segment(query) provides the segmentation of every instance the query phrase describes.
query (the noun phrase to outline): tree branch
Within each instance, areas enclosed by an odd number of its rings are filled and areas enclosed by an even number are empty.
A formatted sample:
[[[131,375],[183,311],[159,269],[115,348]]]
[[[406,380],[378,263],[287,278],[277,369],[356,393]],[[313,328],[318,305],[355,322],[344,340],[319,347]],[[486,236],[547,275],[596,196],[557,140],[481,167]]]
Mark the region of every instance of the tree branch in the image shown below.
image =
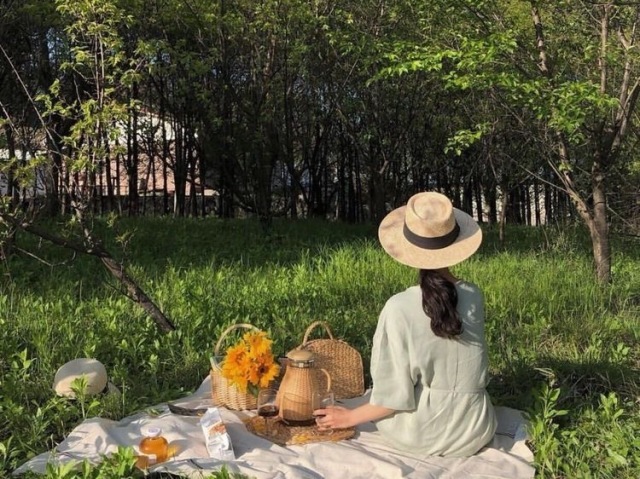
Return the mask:
[[[543,28],[541,18],[538,7],[532,4],[532,15],[535,29],[536,39],[536,44],[539,54],[539,60],[538,67],[544,77],[551,78],[551,73],[549,69],[546,51]]]
[[[112,275],[124,285],[128,297],[136,303],[149,314],[161,331],[168,332],[175,330],[175,326],[128,274],[124,266],[116,260],[112,256],[104,247],[89,234],[89,247],[83,243],[55,235],[29,222],[20,220],[0,210],[0,219],[14,227],[35,235],[53,244],[81,253],[99,258],[102,263]]]

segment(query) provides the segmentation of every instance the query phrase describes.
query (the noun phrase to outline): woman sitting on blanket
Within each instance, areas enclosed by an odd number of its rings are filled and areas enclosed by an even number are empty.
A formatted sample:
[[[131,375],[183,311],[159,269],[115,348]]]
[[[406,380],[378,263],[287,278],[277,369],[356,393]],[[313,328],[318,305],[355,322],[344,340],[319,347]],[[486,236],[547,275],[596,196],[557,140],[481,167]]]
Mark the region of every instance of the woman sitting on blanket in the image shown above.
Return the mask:
[[[321,429],[352,427],[373,420],[379,431],[397,449],[425,455],[472,456],[492,439],[497,425],[494,410],[486,389],[488,370],[487,348],[484,335],[484,303],[482,293],[478,286],[455,277],[448,268],[471,256],[479,248],[483,233],[471,216],[453,207],[450,200],[440,193],[424,192],[411,197],[408,204],[389,213],[379,226],[379,240],[388,254],[401,263],[419,269],[419,284],[391,297],[381,312],[373,341],[371,367],[373,386],[369,403],[353,409],[336,406],[317,412],[327,414],[316,421]]]

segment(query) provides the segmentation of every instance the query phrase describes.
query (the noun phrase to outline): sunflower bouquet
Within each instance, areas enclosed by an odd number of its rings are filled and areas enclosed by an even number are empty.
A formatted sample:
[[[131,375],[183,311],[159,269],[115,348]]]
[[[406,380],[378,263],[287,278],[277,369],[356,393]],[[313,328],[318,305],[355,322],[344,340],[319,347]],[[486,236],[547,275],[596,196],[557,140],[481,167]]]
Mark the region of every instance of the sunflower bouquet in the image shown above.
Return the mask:
[[[222,376],[243,393],[249,391],[252,395],[257,396],[259,389],[267,387],[279,375],[280,367],[272,352],[272,342],[264,331],[249,331],[243,335],[239,342],[228,348],[220,367]]]

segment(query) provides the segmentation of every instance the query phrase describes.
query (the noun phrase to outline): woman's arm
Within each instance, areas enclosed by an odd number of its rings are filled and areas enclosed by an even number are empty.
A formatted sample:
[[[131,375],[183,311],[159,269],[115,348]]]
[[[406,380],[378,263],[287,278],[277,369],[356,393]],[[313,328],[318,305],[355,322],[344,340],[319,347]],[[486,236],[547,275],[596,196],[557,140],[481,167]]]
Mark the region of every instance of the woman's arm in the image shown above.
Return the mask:
[[[352,427],[366,422],[378,420],[393,414],[395,410],[368,403],[353,409],[349,409],[339,406],[334,406],[323,409],[316,410],[314,414],[326,416],[317,419],[316,422],[320,429],[339,429]]]

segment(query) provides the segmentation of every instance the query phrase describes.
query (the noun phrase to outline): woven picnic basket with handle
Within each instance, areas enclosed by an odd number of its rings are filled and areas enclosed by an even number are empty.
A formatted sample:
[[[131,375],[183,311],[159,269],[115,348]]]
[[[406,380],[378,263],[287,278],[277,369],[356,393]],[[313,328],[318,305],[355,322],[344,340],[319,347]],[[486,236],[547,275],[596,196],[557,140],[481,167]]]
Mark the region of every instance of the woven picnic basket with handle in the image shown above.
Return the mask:
[[[359,352],[343,340],[335,339],[328,324],[323,321],[315,321],[307,328],[302,343],[298,348],[314,352],[314,367],[325,369],[330,374],[332,386],[336,399],[345,399],[360,396],[364,393],[364,379],[362,358]],[[309,340],[312,331],[319,326],[324,328],[328,338]]]
[[[212,395],[213,402],[215,406],[219,406],[226,407],[233,410],[244,410],[257,409],[257,398],[248,391],[244,392],[239,391],[237,387],[229,382],[222,374],[221,369],[221,362],[225,353],[221,349],[225,343],[224,341],[230,333],[237,329],[243,329],[260,331],[257,327],[246,323],[240,323],[228,327],[220,336],[214,348],[214,357],[210,373],[211,377]]]

